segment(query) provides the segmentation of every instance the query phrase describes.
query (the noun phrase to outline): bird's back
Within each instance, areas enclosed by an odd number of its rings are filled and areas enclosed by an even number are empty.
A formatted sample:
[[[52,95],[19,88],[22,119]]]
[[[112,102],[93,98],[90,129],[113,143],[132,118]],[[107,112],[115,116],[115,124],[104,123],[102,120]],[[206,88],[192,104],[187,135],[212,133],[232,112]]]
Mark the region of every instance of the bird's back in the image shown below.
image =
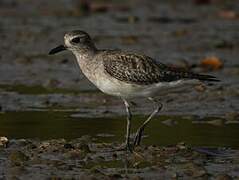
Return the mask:
[[[158,62],[151,58],[147,56],[128,52],[114,50],[110,51],[109,50],[105,51],[102,51],[101,54],[105,71],[111,76],[121,81],[141,85],[148,85],[157,83],[162,82],[170,82],[177,81],[183,79],[195,79],[203,81],[218,81],[214,76],[197,74],[180,68],[176,68],[170,67],[162,63]]]

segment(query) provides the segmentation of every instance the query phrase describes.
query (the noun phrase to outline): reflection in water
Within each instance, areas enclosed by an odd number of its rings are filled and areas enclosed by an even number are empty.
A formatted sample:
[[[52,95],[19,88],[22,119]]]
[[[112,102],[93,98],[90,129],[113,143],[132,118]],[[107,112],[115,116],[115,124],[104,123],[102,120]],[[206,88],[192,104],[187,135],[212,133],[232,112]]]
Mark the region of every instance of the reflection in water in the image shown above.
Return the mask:
[[[69,112],[53,112],[55,111],[39,112],[36,111],[32,112],[7,112],[0,115],[0,136],[6,136],[9,138],[36,138],[45,139],[60,138],[71,139],[83,136],[84,135],[89,135],[96,138],[98,142],[112,142],[116,141],[121,142],[124,138],[125,124],[126,122],[124,117],[104,118],[71,118]],[[142,142],[146,144],[165,145],[176,144],[181,141],[193,146],[223,146],[238,147],[239,142],[238,138],[239,134],[238,129],[239,124],[232,124],[217,126],[207,123],[192,123],[193,120],[185,119],[179,116],[159,116],[153,120],[146,129],[145,133],[145,137]],[[134,126],[133,131],[138,127],[145,117],[137,116],[133,121]],[[170,126],[163,123],[161,123],[168,119],[173,119],[177,122]]]

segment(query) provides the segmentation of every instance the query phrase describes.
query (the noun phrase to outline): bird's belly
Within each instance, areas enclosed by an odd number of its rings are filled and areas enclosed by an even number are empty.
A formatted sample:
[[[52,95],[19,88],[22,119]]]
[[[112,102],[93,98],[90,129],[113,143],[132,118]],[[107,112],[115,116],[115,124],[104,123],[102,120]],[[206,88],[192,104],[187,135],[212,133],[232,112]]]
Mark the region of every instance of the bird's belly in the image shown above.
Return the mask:
[[[103,78],[98,78],[96,83],[95,84],[101,91],[107,94],[115,96],[124,97],[128,96],[133,93],[132,92],[131,88],[128,84],[121,82],[116,82],[119,80],[114,80],[101,77]]]
[[[114,79],[99,79],[99,80],[96,85],[101,91],[105,93],[110,95],[117,96],[127,99],[131,98],[146,97],[153,97],[162,96],[166,94],[171,93],[183,92],[196,84],[197,84],[197,82],[192,80],[186,81],[180,81],[182,80],[172,82],[168,82],[158,83],[150,85],[142,85],[132,84],[124,82]]]
[[[136,85],[135,85],[120,81],[105,74],[101,74],[101,76],[97,76],[99,77],[93,82],[97,87],[99,89],[104,93],[108,94],[109,95],[116,96],[124,98],[128,98],[134,96],[135,94],[138,90],[136,89],[140,88]]]

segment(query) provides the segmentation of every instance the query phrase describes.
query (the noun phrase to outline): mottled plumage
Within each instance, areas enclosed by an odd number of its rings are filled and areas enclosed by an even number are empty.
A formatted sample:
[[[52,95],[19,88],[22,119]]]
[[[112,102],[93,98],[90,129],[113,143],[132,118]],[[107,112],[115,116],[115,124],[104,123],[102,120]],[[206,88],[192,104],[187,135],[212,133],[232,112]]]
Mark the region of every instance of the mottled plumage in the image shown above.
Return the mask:
[[[156,100],[158,96],[162,97],[164,93],[183,91],[199,82],[198,80],[205,81],[218,81],[215,77],[208,75],[202,75],[176,68],[173,68],[158,62],[147,56],[128,52],[107,50],[99,50],[95,47],[94,43],[88,34],[83,31],[77,30],[65,34],[64,39],[64,45],[61,45],[51,50],[48,54],[54,54],[64,50],[69,50],[73,52],[82,71],[89,80],[98,88],[103,92],[110,95],[121,97],[125,104],[127,115],[127,128],[125,145],[126,143],[126,149],[132,152],[134,147],[140,144],[143,132],[146,126],[150,121],[162,108],[162,104]],[[146,120],[139,128],[134,139],[133,145],[131,148],[130,141],[131,118],[132,116],[128,100],[132,98],[143,98],[141,97],[150,99],[156,105],[155,109]]]
[[[179,68],[175,68],[167,66],[164,64],[157,62],[153,59],[147,56],[132,53],[128,53],[120,51],[105,51],[102,55],[103,62],[105,70],[108,73],[113,77],[121,81],[132,83],[140,85],[147,85],[162,82],[169,82],[176,81],[182,79],[196,79],[206,81],[217,81],[214,76],[196,74]]]

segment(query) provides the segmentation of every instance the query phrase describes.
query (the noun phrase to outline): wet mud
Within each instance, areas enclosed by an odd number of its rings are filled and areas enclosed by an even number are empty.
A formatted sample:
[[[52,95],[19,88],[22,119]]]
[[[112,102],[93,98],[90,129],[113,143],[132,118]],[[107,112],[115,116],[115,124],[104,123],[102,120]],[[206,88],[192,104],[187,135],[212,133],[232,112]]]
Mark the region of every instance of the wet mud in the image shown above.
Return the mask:
[[[95,1],[61,0],[57,1],[4,0],[0,2],[0,151],[0,179],[219,179],[234,179],[239,178],[238,152],[239,154],[239,60],[239,4],[235,1],[214,0],[208,1],[197,0],[193,1],[162,1],[143,1]],[[48,56],[49,50],[63,42],[64,32],[76,29],[86,30],[93,38],[98,48],[120,49],[142,53],[153,57],[157,60],[166,64],[192,70],[199,73],[210,74],[221,80],[217,83],[196,87],[180,94],[167,94],[160,99],[164,105],[163,109],[147,128],[144,135],[142,147],[136,149],[137,154],[128,155],[122,151],[114,151],[123,143],[126,124],[124,106],[120,99],[105,95],[95,88],[81,73],[72,54],[68,52],[63,53],[53,57]],[[134,132],[152,110],[152,104],[146,100],[135,100],[132,108],[134,116],[133,125]]]
[[[125,151],[117,151],[121,144],[116,143],[97,143],[95,139],[88,136],[84,136],[70,141],[63,139],[55,139],[42,141],[29,139],[10,140],[6,148],[0,150],[0,166],[1,164],[0,175],[1,178],[24,179],[226,179],[232,179],[239,176],[238,172],[239,164],[238,157],[238,152],[229,148],[193,148],[181,143],[169,146],[142,146],[136,149],[137,153],[131,154],[126,154]]]

